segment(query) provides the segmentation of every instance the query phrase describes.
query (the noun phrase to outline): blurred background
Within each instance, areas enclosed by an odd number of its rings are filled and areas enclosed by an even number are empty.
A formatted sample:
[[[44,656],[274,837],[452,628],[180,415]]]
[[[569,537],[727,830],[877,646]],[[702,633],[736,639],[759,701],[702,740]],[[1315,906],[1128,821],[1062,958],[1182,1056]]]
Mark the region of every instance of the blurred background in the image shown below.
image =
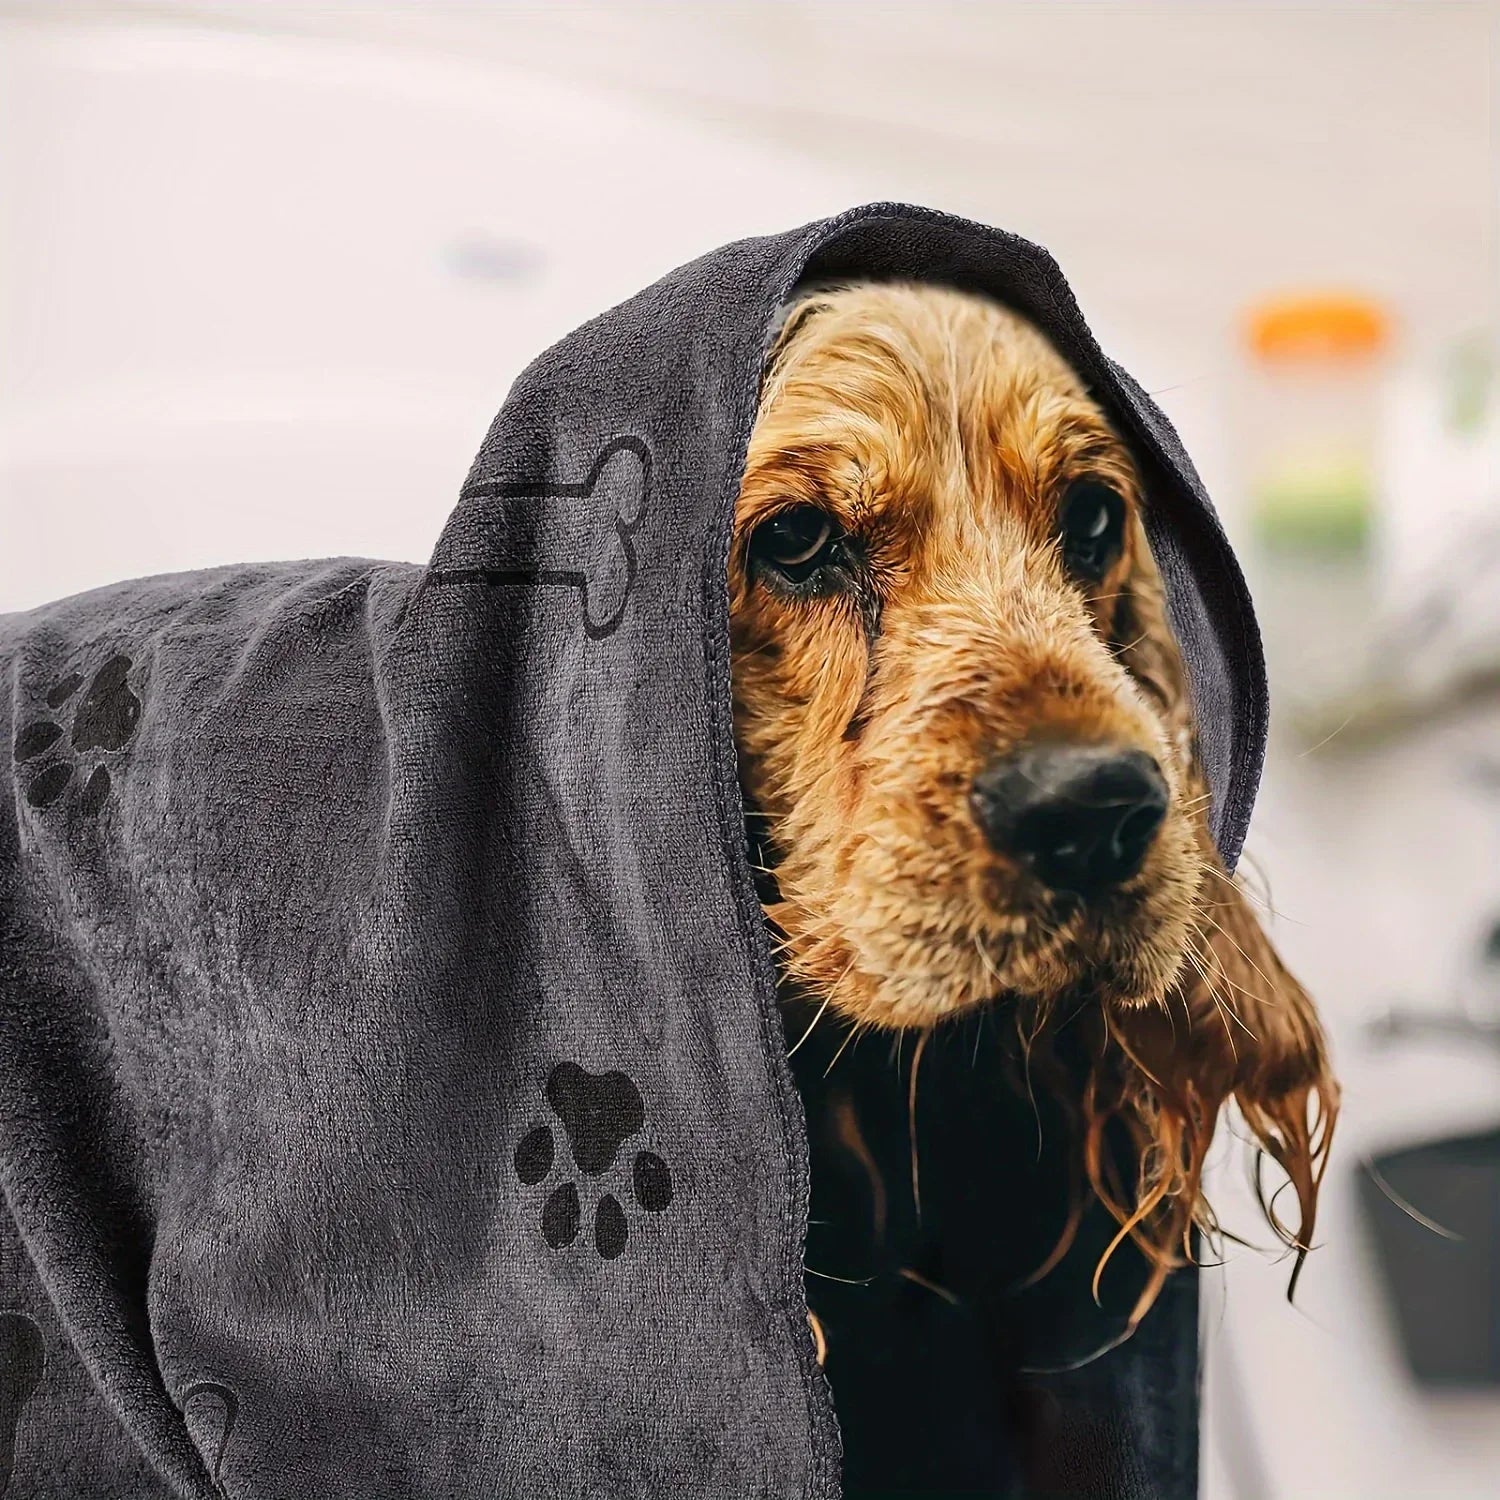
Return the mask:
[[[487,423],[520,365],[557,335],[703,249],[885,196],[924,202],[1018,231],[1055,251],[1105,347],[1143,380],[1181,429],[1241,551],[1264,613],[1276,707],[1273,755],[1248,861],[1283,949],[1325,1007],[1347,1096],[1319,1237],[1294,1308],[1284,1302],[1287,1265],[1238,1246],[1206,1278],[1205,1494],[1211,1498],[1494,1495],[1500,1470],[1500,130],[1500,10],[1492,3],[602,4],[0,3],[0,611],[129,575],[253,558],[349,553],[425,560]],[[1241,1147],[1226,1139],[1215,1177],[1223,1218],[1257,1239]]]

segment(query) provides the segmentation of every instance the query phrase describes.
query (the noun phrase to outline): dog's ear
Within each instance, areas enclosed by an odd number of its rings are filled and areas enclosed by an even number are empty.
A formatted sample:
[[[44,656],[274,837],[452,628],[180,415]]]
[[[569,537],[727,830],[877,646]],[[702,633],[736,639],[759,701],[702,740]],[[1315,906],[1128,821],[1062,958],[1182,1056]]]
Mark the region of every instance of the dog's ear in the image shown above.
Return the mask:
[[[1162,715],[1177,756],[1184,803],[1193,810],[1201,870],[1193,932],[1179,977],[1164,1005],[1111,1015],[1105,1022],[1118,1048],[1113,1063],[1100,1069],[1090,1086],[1086,1159],[1097,1192],[1161,1272],[1188,1253],[1192,1227],[1214,1223],[1200,1191],[1203,1166],[1222,1108],[1233,1100],[1261,1149],[1282,1167],[1298,1200],[1294,1224],[1277,1216],[1274,1200],[1260,1199],[1270,1225],[1297,1254],[1298,1271],[1314,1230],[1319,1189],[1340,1100],[1322,1028],[1310,997],[1278,956],[1243,885],[1223,871],[1208,824],[1206,794],[1185,670],[1170,624],[1160,575],[1138,528],[1129,578],[1118,603],[1113,633],[1120,656]],[[1102,1132],[1110,1119],[1124,1123],[1135,1143],[1140,1178],[1127,1196],[1102,1168]]]
[[[1276,1217],[1273,1205],[1262,1200],[1268,1219],[1286,1242],[1304,1253],[1311,1243],[1319,1191],[1339,1099],[1321,1023],[1308,993],[1282,962],[1242,885],[1226,876],[1216,862],[1206,863],[1210,886],[1201,895],[1196,950],[1180,995],[1198,1043],[1185,1049],[1191,1075],[1207,1079],[1217,1068],[1258,1144],[1285,1170],[1298,1201],[1300,1223],[1293,1233]]]
[[[1308,993],[1280,960],[1243,886],[1223,872],[1204,830],[1204,880],[1194,932],[1179,980],[1164,1005],[1110,1016],[1106,1024],[1123,1057],[1097,1095],[1110,1103],[1107,1113],[1124,1121],[1136,1143],[1140,1174],[1128,1216],[1111,1206],[1152,1259],[1186,1255],[1193,1225],[1212,1228],[1215,1222],[1200,1190],[1203,1167],[1221,1111],[1232,1100],[1261,1151],[1280,1165],[1297,1200],[1296,1215],[1278,1215],[1274,1197],[1259,1197],[1268,1224],[1296,1256],[1289,1296],[1314,1233],[1318,1198],[1340,1100],[1322,1027]],[[1262,1190],[1258,1155],[1255,1186]]]

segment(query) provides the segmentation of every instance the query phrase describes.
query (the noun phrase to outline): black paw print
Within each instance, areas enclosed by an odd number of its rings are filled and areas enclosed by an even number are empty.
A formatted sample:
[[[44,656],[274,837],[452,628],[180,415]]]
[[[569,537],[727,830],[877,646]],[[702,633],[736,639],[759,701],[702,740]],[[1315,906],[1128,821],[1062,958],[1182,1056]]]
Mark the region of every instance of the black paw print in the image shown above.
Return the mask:
[[[578,1172],[599,1178],[613,1166],[624,1141],[646,1123],[643,1099],[635,1084],[624,1073],[614,1070],[597,1076],[568,1061],[554,1067],[544,1090],[549,1104],[565,1131]],[[570,1246],[578,1236],[582,1221],[582,1205],[577,1184],[569,1179],[553,1189],[542,1207],[541,1227],[544,1240],[553,1250]],[[662,1212],[673,1200],[671,1169],[661,1157],[647,1149],[636,1152],[631,1165],[631,1187],[635,1202],[648,1213]],[[529,1187],[539,1185],[551,1172],[557,1155],[554,1131],[545,1121],[529,1130],[516,1147],[513,1160],[518,1178]],[[603,1259],[615,1259],[625,1251],[629,1233],[625,1208],[614,1192],[601,1195],[593,1215],[593,1237],[596,1250]]]
[[[127,682],[131,659],[117,654],[98,668],[82,698],[78,700],[68,741],[76,754],[96,750],[111,752],[123,749],[136,731],[142,704]],[[20,728],[13,752],[17,763],[41,762],[26,789],[27,801],[36,808],[47,808],[59,799],[72,781],[77,767],[65,748],[56,755],[52,754],[67,733],[63,723],[51,717],[34,720]],[[97,814],[110,792],[111,780],[108,768],[100,762],[89,775],[77,803],[84,813]],[[46,697],[47,706],[57,713],[74,698],[85,679],[76,671],[53,685]]]

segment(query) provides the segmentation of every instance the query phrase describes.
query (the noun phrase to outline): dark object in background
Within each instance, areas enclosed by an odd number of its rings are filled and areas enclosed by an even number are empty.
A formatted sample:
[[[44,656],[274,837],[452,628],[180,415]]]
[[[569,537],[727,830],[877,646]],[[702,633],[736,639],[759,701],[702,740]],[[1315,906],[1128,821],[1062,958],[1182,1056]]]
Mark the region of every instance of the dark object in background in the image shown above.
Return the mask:
[[[1379,1156],[1360,1176],[1361,1197],[1396,1320],[1402,1351],[1415,1380],[1431,1386],[1490,1386],[1500,1384],[1500,1130],[1496,1131],[1419,1145]]]

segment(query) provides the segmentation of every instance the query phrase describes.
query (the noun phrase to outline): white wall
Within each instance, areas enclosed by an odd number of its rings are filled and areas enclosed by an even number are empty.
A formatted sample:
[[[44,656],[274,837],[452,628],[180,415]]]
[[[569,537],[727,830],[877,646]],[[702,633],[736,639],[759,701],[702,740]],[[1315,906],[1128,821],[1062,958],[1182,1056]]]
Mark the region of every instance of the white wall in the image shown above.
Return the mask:
[[[0,34],[0,99],[7,116],[0,196],[8,222],[0,370],[1,608],[19,607],[117,577],[251,557],[357,554],[425,559],[487,425],[521,365],[568,329],[694,255],[728,239],[815,217],[856,193],[841,171],[680,123],[653,106],[487,57],[388,46],[354,37],[258,34],[175,19],[77,18],[56,7],[11,21]]]

